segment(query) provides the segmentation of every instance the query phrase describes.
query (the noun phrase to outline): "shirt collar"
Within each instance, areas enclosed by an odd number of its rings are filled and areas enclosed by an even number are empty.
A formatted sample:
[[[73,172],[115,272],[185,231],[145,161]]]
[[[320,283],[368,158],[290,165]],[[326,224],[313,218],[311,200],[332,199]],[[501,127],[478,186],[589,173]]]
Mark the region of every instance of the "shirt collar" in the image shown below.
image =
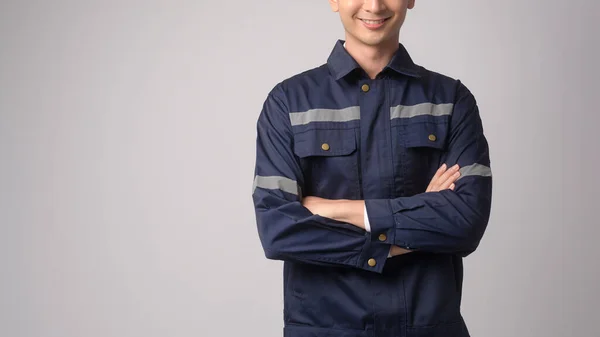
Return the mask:
[[[344,77],[354,70],[360,67],[354,59],[346,50],[344,46],[345,42],[344,40],[338,40],[335,45],[327,61],[328,66],[335,79],[338,80]],[[400,42],[398,49],[386,67],[401,74],[413,77],[420,77],[419,67],[413,62],[405,47]]]

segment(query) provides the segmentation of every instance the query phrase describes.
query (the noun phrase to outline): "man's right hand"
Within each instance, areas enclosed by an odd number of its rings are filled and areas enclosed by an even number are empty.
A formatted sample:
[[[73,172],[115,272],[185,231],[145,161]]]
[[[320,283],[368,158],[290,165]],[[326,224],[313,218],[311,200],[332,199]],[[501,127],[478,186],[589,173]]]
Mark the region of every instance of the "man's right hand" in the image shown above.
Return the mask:
[[[454,182],[460,177],[459,166],[457,164],[449,168],[448,169],[446,164],[443,164],[437,171],[426,190],[426,192],[438,192],[442,190],[449,189],[454,190],[455,186]]]

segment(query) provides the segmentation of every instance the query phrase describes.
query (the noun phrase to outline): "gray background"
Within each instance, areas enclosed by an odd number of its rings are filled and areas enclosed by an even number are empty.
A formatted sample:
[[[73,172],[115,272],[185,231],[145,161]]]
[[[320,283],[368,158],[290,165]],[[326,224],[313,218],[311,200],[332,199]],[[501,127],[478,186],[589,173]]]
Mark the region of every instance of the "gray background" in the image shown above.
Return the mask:
[[[2,0],[0,12],[0,337],[208,336],[282,336],[282,263],[265,260],[256,232],[250,194],[253,179],[255,122],[268,90],[283,78],[323,63],[343,31],[338,15],[331,12],[326,0],[176,1],[28,1]],[[529,1],[421,0],[409,14],[401,39],[417,63],[464,81],[477,97],[490,145],[495,183],[493,210],[489,228],[478,251],[466,259],[463,312],[473,336],[598,336],[599,271],[597,203],[599,154],[598,127],[599,53],[598,1],[562,0]]]

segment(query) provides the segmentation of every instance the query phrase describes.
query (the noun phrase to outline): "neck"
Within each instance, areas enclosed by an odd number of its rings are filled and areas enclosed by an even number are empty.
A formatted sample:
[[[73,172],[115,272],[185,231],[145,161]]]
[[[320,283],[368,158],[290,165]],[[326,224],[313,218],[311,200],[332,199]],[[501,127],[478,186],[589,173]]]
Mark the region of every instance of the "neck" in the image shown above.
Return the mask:
[[[378,45],[373,46],[371,45],[367,45],[347,35],[346,40],[346,48],[348,52],[356,61],[372,80],[388,65],[398,48],[398,38],[388,40]]]

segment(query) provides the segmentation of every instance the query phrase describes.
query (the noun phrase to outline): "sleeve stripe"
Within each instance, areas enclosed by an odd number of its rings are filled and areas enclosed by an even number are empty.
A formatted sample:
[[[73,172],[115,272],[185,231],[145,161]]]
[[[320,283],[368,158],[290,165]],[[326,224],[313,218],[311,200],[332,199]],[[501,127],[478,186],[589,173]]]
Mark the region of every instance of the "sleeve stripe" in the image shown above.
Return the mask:
[[[459,180],[464,177],[469,176],[478,176],[491,177],[492,175],[491,168],[487,166],[475,163],[471,165],[460,168],[459,173],[460,171],[460,176],[458,180]]]
[[[253,191],[253,194],[257,187],[259,188],[272,190],[277,189],[291,194],[300,196],[301,194],[300,188],[295,180],[280,176],[261,176],[257,175],[254,180],[252,193]]]

